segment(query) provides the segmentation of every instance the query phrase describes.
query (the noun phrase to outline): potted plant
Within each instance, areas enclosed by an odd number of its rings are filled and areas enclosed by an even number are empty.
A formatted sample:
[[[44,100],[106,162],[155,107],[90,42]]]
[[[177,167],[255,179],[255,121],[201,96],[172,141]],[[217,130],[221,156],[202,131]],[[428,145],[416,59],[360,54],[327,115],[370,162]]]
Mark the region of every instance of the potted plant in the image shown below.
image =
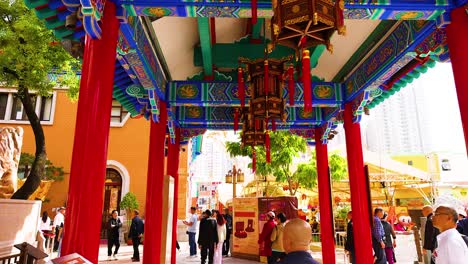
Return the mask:
[[[125,223],[126,229],[124,236],[126,239],[128,245],[132,245],[132,240],[128,236],[132,219],[131,220],[132,211],[139,208],[139,204],[137,199],[134,193],[130,192],[128,192],[122,199],[120,203],[120,208],[126,211],[126,219]]]

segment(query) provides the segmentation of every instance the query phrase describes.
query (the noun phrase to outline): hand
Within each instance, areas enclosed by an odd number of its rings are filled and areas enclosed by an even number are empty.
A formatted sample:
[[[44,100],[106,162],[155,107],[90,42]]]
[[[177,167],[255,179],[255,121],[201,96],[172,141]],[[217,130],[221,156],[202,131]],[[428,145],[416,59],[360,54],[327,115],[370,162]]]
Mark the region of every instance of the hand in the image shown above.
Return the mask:
[[[184,219],[183,224],[187,225],[187,220],[186,222]]]
[[[201,251],[202,246],[200,245],[198,245],[198,247]]]
[[[349,251],[347,250],[345,250],[345,254],[348,255],[349,255]]]
[[[142,236],[142,234],[138,235],[139,238],[143,237]]]
[[[381,244],[381,248],[385,249],[383,248],[385,248],[385,244],[382,240],[380,243]]]
[[[422,249],[423,254],[427,254],[427,253],[426,249]]]
[[[393,241],[393,248],[396,248],[396,241]]]

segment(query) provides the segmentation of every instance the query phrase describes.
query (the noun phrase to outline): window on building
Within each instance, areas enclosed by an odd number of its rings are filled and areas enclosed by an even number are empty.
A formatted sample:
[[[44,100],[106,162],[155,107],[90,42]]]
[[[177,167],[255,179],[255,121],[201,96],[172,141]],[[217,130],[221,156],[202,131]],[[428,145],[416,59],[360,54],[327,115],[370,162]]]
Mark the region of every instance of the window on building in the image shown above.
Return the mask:
[[[412,160],[408,160],[408,163],[407,161],[408,165],[413,166],[413,161]]]
[[[26,112],[18,95],[14,92],[4,92],[0,91],[0,121],[28,121],[27,117]],[[52,112],[54,95],[52,94],[48,97],[31,94],[31,97],[35,111],[41,121],[51,121]]]
[[[122,123],[127,115],[128,113],[128,111],[115,99],[113,99],[112,104],[111,119],[111,123]]]

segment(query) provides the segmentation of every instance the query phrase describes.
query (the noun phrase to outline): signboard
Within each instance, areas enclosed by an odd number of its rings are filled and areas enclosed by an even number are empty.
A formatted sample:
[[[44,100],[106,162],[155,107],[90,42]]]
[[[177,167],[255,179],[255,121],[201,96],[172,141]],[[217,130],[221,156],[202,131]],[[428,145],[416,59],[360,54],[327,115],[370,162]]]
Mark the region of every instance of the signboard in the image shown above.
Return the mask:
[[[234,232],[233,237],[233,255],[243,255],[258,256],[258,252],[259,248],[258,243],[258,198],[235,198],[233,202],[233,208],[234,212],[233,221]]]
[[[68,255],[54,259],[52,261],[53,264],[90,264],[92,263],[80,255],[76,253],[74,253],[69,255]]]

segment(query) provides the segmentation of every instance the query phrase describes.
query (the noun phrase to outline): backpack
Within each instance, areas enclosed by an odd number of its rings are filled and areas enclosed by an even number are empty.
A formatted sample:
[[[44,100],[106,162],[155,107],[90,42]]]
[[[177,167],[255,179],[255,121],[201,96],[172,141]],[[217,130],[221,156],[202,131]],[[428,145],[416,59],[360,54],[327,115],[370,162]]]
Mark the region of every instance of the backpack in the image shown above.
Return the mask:
[[[461,236],[468,248],[468,236],[467,236],[463,234],[461,234]]]

